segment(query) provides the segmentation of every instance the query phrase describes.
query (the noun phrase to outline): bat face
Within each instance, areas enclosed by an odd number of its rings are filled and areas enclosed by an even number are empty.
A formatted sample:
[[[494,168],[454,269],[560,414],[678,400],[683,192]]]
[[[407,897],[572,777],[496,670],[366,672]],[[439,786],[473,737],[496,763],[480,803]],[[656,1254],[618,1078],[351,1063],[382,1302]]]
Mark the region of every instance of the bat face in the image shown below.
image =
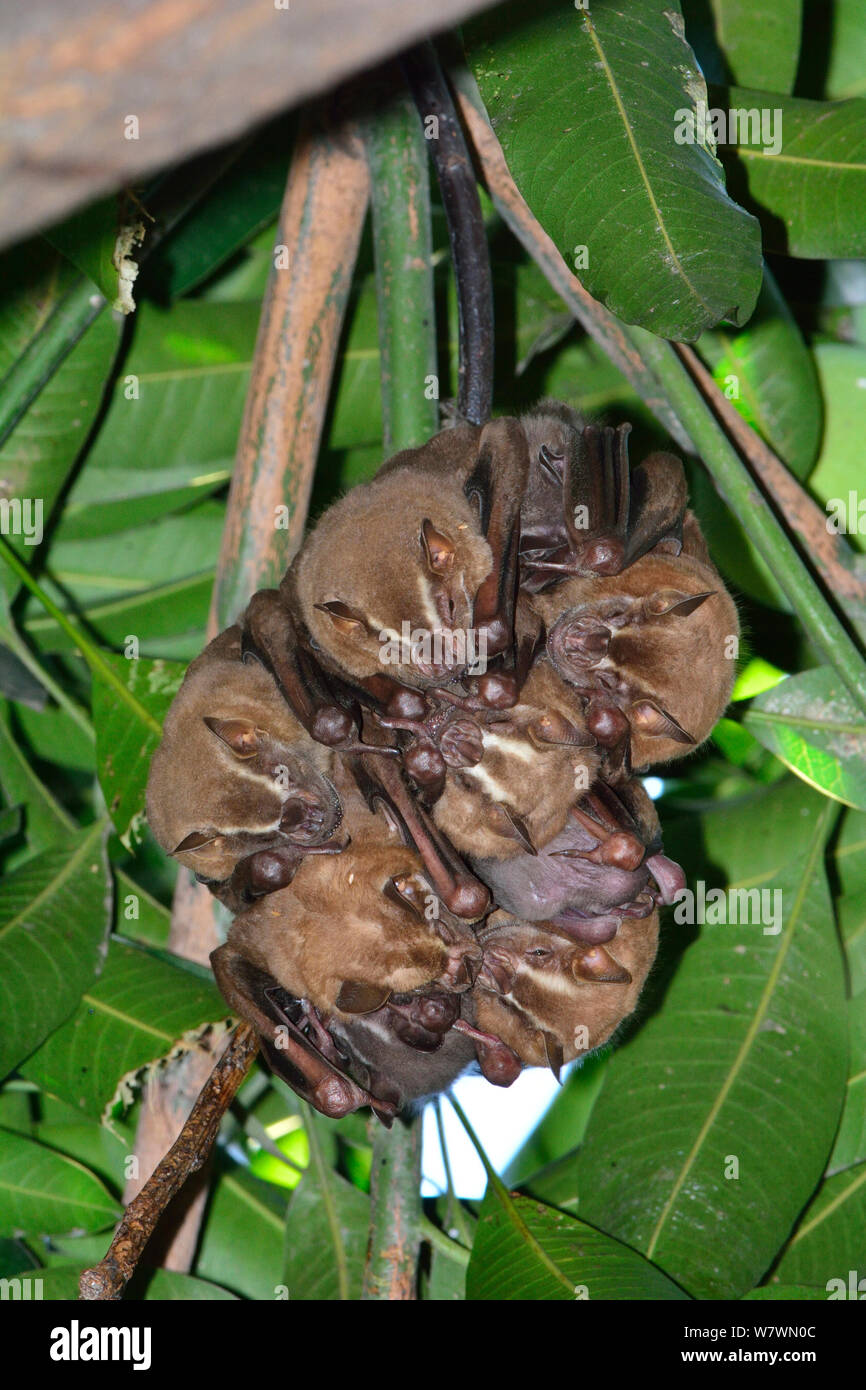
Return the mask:
[[[272,975],[292,995],[306,999],[326,1015],[351,1016],[376,1012],[386,1004],[391,994],[404,994],[433,985],[448,993],[469,989],[480,954],[472,933],[440,908],[421,873],[421,863],[415,852],[398,845],[353,843],[338,856],[306,858],[290,886],[254,903],[235,919],[228,938],[233,949]]]
[[[559,674],[591,702],[587,721],[595,733],[609,722],[618,737],[617,710],[628,722],[631,764],[636,769],[679,757],[705,740],[727,703],[734,679],[736,642],[739,630],[736,609],[717,573],[688,555],[676,557],[648,554],[615,578],[576,578],[537,597],[536,604],[548,624],[547,654]]]
[[[472,1042],[462,1033],[452,1028],[440,1037],[435,1048],[421,1048],[407,1041],[396,1032],[391,1005],[378,1012],[351,1018],[343,1016],[331,1020],[330,1031],[347,1055],[347,1067],[362,1086],[400,1112],[448,1089],[474,1059],[475,1051]]]
[[[633,1011],[656,953],[659,920],[656,913],[642,920],[625,919],[614,941],[607,945],[578,944],[549,927],[520,921],[496,912],[479,935],[485,957],[472,995],[478,1027],[499,1037],[528,1066],[550,1066],[557,1075],[562,1064],[599,1047]]]
[[[161,846],[204,879],[227,880],[240,860],[253,853],[293,847],[304,851],[323,845],[336,833],[343,815],[339,798],[329,777],[330,755],[310,739],[284,702],[269,674],[260,665],[239,660],[219,654],[236,651],[224,633],[215,652],[210,648],[190,669],[165,721],[162,741],[152,761],[147,796],[148,820]]]
[[[568,811],[580,792],[594,783],[600,760],[593,736],[588,732],[574,696],[549,664],[536,664],[523,686],[518,705],[504,714],[490,715],[480,729],[481,755],[473,764],[453,769],[434,808],[434,818],[459,850],[486,858],[503,859],[542,848],[562,830]]]
[[[461,490],[459,477],[448,482],[425,468],[413,450],[412,467],[396,468],[349,493],[326,513],[303,547],[295,563],[292,579],[293,598],[311,638],[332,663],[359,679],[384,673],[409,686],[424,687],[450,680],[472,666],[477,654],[471,647],[475,595],[494,564],[491,549],[480,530],[478,511]]]

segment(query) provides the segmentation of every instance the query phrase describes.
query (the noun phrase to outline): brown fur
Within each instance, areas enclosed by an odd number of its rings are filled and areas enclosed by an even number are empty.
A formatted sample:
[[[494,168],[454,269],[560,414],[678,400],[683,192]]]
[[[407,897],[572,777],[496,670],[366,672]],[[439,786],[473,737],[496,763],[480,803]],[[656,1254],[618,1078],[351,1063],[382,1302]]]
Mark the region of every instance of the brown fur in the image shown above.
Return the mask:
[[[226,880],[241,856],[287,843],[277,827],[291,788],[278,785],[272,768],[283,766],[315,795],[334,801],[335,793],[326,779],[332,768],[333,754],[312,740],[292,714],[268,672],[259,664],[241,662],[239,629],[232,628],[219,635],[191,665],[165,719],[162,740],[153,757],[147,791],[147,819],[157,840],[170,855],[192,833],[215,833],[212,841],[198,849],[178,853],[179,861],[206,879]],[[260,740],[260,754],[252,758],[238,758],[206,723],[206,719],[247,721],[267,736]],[[335,825],[339,823],[339,808],[336,802]]]
[[[635,705],[646,698],[671,715],[698,747],[708,736],[729,701],[737,663],[725,654],[726,639],[739,633],[737,610],[716,570],[684,551],[679,557],[648,553],[615,578],[584,577],[569,579],[531,600],[547,626],[549,657],[561,675],[585,695],[597,694],[624,712],[631,726],[631,763],[636,770],[684,756],[690,744],[644,730],[636,718]],[[572,665],[558,643],[569,624],[594,626],[610,635],[606,652],[596,660],[589,658]],[[694,596],[707,592],[713,594],[690,614],[651,615],[643,604],[655,596]],[[688,530],[697,527],[691,517]]]
[[[575,943],[571,938],[540,923],[527,923],[496,913],[481,936],[485,962],[472,993],[475,1021],[481,1030],[496,1035],[514,1051],[526,1066],[543,1066],[585,1055],[608,1041],[617,1028],[634,1010],[656,954],[658,935],[658,913],[642,919],[625,917],[615,939],[605,948],[615,963],[627,970],[632,978],[624,983],[589,981],[576,972],[594,948]],[[586,1027],[589,1039],[584,1047],[576,1036],[576,1029]],[[532,954],[540,950],[550,953],[542,958]]]
[[[500,805],[522,820],[535,847],[541,849],[562,829],[571,804],[595,780],[600,755],[592,745],[572,692],[547,662],[535,665],[522,689],[520,702],[502,718],[490,721],[484,728],[484,754],[477,766],[449,771],[445,789],[434,806],[434,818],[458,850],[485,858],[509,858],[521,852],[521,844],[497,821]],[[549,730],[551,737],[567,737],[567,733],[552,727],[555,720],[572,725],[576,738],[584,740],[584,746],[545,741],[543,734]]]

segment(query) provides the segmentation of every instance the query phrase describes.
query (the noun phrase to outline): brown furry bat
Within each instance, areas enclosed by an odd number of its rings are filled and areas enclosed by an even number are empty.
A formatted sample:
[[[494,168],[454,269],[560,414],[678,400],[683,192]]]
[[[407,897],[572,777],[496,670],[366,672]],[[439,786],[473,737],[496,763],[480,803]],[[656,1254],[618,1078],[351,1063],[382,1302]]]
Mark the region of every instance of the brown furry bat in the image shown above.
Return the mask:
[[[497,1038],[511,1049],[525,1066],[549,1066],[558,1077],[561,1065],[600,1047],[634,1010],[658,948],[658,913],[642,920],[625,918],[615,939],[608,946],[579,943],[543,924],[522,922],[497,911],[478,934],[485,956],[468,1007],[474,1010],[474,1024],[480,1032]]]
[[[419,449],[407,450],[388,461],[371,483],[356,488],[329,509],[307,539],[281,587],[300,629],[329,668],[363,682],[382,676],[412,687],[429,687],[453,680],[511,646],[511,613],[516,575],[518,515],[528,464],[524,434],[515,420],[499,419],[480,429],[469,425],[445,430]],[[469,638],[476,639],[479,647],[467,650]]]
[[[739,627],[736,609],[717,571],[698,555],[706,553],[696,521],[687,517],[684,549],[679,556],[652,553],[642,556],[619,576],[573,578],[534,597],[533,606],[547,624],[547,653],[557,672],[584,698],[587,727],[608,751],[608,770],[637,770],[676,759],[705,741],[725,708],[733,685]]]
[[[304,854],[339,849],[334,838],[343,818],[339,798],[330,777],[333,756],[306,733],[286,704],[268,672],[258,662],[242,662],[239,629],[232,628],[219,635],[191,665],[165,720],[162,740],[153,758],[147,790],[147,817],[160,845],[205,881],[225,887],[233,906],[240,905],[240,893],[226,887],[242,861],[247,865],[247,885],[254,893],[287,884]]]
[[[434,818],[460,852],[493,859],[508,858],[523,851],[533,854],[561,831],[572,803],[594,782],[601,759],[570,691],[550,665],[537,663],[523,685],[518,705],[506,712],[488,713],[479,727],[478,761],[449,771],[445,786],[434,807]]]

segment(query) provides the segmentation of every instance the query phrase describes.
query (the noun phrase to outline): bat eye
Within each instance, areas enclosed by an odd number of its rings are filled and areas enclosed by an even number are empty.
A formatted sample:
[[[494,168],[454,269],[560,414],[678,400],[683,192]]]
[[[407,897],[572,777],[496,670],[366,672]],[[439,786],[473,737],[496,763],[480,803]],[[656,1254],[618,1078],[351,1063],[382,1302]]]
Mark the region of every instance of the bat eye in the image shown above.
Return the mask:
[[[538,947],[530,950],[526,953],[527,957],[539,961],[549,959],[553,953],[550,949]]]

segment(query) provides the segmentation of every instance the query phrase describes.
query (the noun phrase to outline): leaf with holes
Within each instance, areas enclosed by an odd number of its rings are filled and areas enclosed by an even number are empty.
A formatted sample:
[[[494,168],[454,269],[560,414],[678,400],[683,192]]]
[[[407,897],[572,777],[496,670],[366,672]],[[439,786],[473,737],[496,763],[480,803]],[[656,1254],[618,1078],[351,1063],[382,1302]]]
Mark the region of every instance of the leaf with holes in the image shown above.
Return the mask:
[[[83,832],[70,834],[5,878],[0,889],[0,1015],[4,1019],[0,1035],[0,1076],[5,1076],[71,1015],[83,993],[102,967],[110,921],[111,894],[105,850],[106,823],[99,821]]]
[[[866,809],[866,722],[832,667],[824,666],[790,677],[754,699],[743,721],[746,728],[805,782],[837,800],[859,809]]]
[[[183,967],[152,956],[147,950],[112,942],[104,974],[85,993],[75,1014],[21,1068],[27,1077],[97,1119],[117,1097],[121,1081],[168,1054],[185,1036],[227,1017],[227,1007],[214,986]]]
[[[724,903],[706,898],[699,938],[686,952],[656,1014],[612,1057],[603,1091],[593,1111],[578,1166],[581,1217],[642,1252],[697,1298],[741,1297],[765,1273],[823,1172],[837,1127],[846,1081],[846,1041],[838,1025],[845,1009],[842,962],[823,866],[823,848],[835,814],[832,804],[788,779],[752,803],[689,818],[687,832],[693,844],[703,842],[712,863],[740,893]],[[675,909],[674,923],[687,917],[688,899]],[[685,858],[687,873],[699,865],[694,856]]]
[[[563,1212],[521,1196],[514,1196],[507,1211],[494,1193],[488,1192],[483,1205],[467,1273],[466,1297],[473,1300],[573,1301],[577,1299],[631,1301],[688,1299],[688,1295],[649,1262],[623,1244]]]
[[[97,766],[99,779],[111,819],[122,838],[135,834],[134,821],[142,814],[151,758],[160,740],[163,720],[183,678],[185,668],[177,663],[141,658],[127,659],[111,653],[101,652],[104,671],[95,673],[93,687],[93,719],[97,737]]]
[[[750,317],[761,283],[760,231],[757,222],[727,195],[721,165],[708,146],[695,138],[694,106],[707,98],[706,86],[684,35],[678,5],[671,0],[649,0],[637,7],[594,2],[590,12],[550,0],[520,1],[468,25],[469,60],[516,184],[537,218],[589,291],[622,318],[662,336],[689,340],[725,318],[740,324]]]

